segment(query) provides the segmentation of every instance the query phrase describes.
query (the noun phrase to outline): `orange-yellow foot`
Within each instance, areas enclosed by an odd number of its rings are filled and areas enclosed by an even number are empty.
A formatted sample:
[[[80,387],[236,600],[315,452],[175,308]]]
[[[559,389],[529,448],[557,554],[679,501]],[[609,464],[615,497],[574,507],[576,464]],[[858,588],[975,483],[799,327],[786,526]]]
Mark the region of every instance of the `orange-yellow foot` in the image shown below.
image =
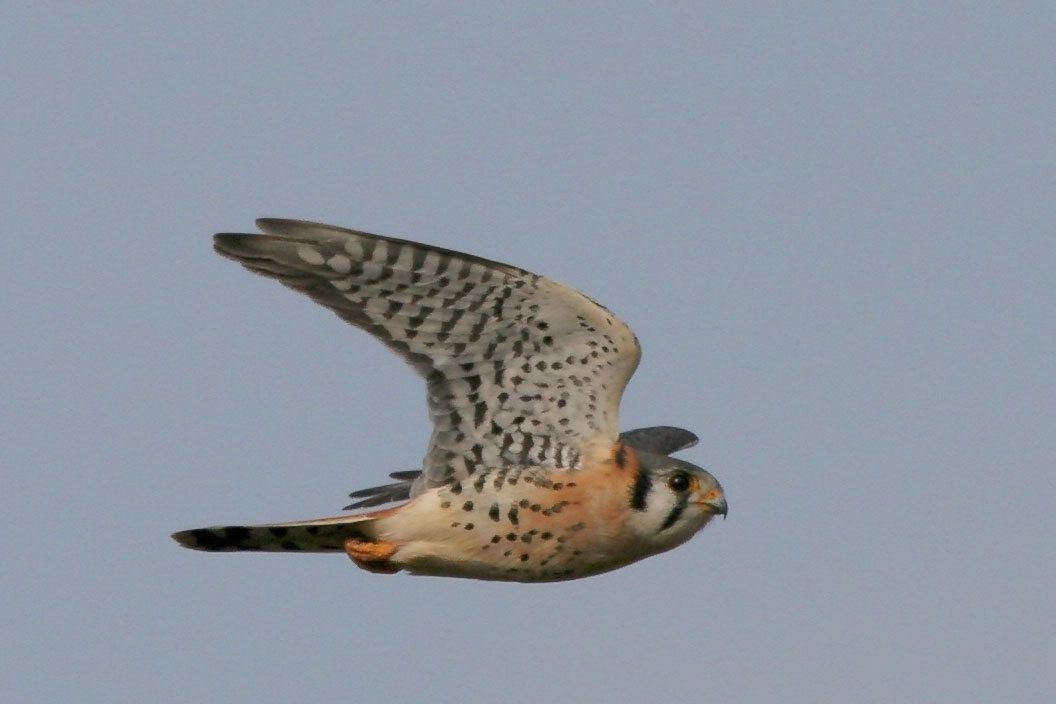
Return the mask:
[[[354,563],[359,567],[372,573],[391,574],[398,572],[401,568],[388,561],[395,553],[398,547],[395,543],[364,541],[351,538],[344,542],[345,550]]]

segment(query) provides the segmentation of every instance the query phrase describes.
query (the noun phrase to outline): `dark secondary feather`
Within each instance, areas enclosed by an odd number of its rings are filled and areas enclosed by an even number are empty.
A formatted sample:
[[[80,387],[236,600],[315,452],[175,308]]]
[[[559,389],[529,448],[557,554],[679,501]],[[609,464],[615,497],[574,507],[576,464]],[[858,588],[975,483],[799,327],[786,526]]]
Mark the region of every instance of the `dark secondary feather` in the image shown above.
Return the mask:
[[[396,482],[358,490],[350,493],[349,497],[358,500],[344,507],[344,510],[348,510],[373,507],[387,503],[406,500],[410,498],[410,493],[413,483],[421,474],[421,470],[390,472],[390,478],[398,480]]]

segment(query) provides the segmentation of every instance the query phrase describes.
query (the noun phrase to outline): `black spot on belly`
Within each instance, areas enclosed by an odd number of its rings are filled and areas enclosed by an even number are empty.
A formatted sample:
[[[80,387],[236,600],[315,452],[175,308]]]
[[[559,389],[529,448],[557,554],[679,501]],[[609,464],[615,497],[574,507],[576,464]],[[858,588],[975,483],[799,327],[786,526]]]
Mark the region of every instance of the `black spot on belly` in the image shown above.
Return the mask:
[[[472,511],[474,507],[474,503],[470,500],[465,502],[462,507],[464,511]]]
[[[508,518],[513,525],[518,525],[518,510],[516,506],[511,506],[508,513]]]

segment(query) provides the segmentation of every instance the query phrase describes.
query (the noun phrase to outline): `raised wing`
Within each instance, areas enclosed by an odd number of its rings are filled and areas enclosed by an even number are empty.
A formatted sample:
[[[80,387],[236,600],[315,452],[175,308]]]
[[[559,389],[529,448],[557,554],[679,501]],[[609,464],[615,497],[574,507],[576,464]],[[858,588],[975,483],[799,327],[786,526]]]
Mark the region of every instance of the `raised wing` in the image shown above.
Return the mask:
[[[621,395],[640,358],[640,348],[631,330],[605,308],[569,287],[512,266],[440,248],[321,224],[264,218],[256,223],[265,234],[217,234],[214,241],[217,252],[307,295],[386,344],[404,358],[427,380],[429,410],[434,428],[415,491],[468,477],[478,467],[508,463],[575,469],[594,453],[608,452],[618,438],[618,409]]]

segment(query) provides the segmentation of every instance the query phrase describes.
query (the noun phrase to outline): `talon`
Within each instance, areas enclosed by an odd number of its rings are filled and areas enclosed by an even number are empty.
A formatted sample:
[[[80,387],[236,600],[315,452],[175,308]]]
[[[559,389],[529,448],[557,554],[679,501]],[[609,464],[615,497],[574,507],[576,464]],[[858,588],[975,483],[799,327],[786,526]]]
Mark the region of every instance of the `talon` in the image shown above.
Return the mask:
[[[401,568],[393,564],[389,560],[399,548],[395,543],[364,541],[351,538],[344,542],[345,551],[357,566],[372,573],[391,574],[399,572]]]

